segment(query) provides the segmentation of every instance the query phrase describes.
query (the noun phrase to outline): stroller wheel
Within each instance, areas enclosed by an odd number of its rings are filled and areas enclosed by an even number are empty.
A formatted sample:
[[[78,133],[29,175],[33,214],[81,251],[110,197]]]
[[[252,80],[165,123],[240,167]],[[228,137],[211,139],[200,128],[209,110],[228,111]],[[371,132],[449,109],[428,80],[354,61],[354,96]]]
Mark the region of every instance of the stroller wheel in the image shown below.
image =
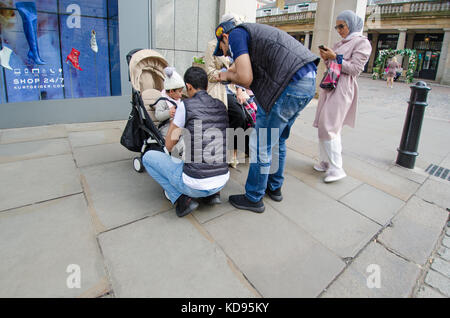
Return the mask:
[[[136,156],[133,160],[133,166],[135,170],[136,171],[140,173],[144,171],[144,167],[142,163],[141,158],[137,157]]]

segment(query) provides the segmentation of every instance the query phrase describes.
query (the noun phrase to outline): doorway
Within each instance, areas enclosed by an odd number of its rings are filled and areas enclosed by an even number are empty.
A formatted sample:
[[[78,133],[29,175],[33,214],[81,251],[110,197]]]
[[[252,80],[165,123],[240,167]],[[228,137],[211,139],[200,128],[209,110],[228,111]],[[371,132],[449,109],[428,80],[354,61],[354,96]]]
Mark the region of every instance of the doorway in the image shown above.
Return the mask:
[[[418,59],[416,71],[414,77],[431,80],[435,80],[439,63],[440,56],[442,43],[443,39],[443,34],[416,34],[414,41],[414,49],[416,49]]]

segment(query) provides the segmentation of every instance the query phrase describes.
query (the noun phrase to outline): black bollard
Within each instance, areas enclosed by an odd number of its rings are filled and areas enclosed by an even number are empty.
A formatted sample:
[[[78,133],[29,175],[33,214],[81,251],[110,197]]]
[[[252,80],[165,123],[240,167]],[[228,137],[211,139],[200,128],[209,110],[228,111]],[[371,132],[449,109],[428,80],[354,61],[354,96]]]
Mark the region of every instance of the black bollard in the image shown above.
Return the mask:
[[[406,168],[413,169],[415,164],[416,157],[418,156],[418,147],[425,108],[427,105],[427,96],[431,88],[427,87],[426,82],[420,81],[411,87],[411,94],[401,140],[398,150],[397,164]]]

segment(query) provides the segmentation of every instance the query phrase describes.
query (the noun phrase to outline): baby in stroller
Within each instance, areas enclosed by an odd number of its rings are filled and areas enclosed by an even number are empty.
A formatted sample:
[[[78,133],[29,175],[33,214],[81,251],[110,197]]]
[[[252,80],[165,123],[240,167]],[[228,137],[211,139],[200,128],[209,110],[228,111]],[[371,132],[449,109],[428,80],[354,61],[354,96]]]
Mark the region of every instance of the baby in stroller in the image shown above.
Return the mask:
[[[175,75],[174,69],[169,67],[168,63],[162,55],[155,51],[148,49],[134,49],[127,54],[127,62],[129,65],[129,78],[132,85],[132,109],[127,123],[121,138],[121,144],[130,151],[139,152],[141,156],[133,158],[133,168],[140,173],[145,171],[142,161],[143,155],[150,150],[157,150],[166,152],[164,136],[162,134],[166,135],[171,116],[175,111],[177,105],[180,101],[179,93],[184,85],[184,82],[179,75]],[[184,143],[181,139],[172,150],[172,156],[182,158],[184,157]],[[158,119],[156,115],[155,105],[158,105]],[[172,75],[167,76],[165,69]],[[173,85],[172,81],[178,83]]]
[[[158,128],[163,138],[165,138],[167,134],[171,119],[173,119],[176,111],[176,109],[181,101],[182,93],[185,84],[182,78],[173,67],[166,67],[164,70],[166,77],[164,81],[164,88],[161,92],[161,97],[162,97],[154,107],[155,111],[154,116],[159,123]],[[181,137],[175,148],[177,149],[173,152],[175,156],[182,156],[183,153],[184,143]]]

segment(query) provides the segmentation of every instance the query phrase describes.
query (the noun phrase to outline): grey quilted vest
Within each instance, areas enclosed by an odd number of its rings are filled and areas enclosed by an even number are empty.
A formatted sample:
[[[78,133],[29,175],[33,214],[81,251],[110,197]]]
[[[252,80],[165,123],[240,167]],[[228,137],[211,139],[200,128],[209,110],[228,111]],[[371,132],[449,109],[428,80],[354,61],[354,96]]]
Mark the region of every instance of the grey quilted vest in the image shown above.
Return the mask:
[[[185,161],[183,172],[190,177],[200,179],[223,175],[228,173],[228,165],[226,161],[226,130],[229,126],[227,109],[223,102],[208,95],[206,91],[199,91],[191,98],[184,100],[186,112],[186,119],[185,128],[189,131],[190,136],[184,136],[185,146]]]
[[[253,76],[253,81],[250,87],[254,93],[261,107],[268,113],[276,101],[287,86],[295,73],[302,67],[311,62],[313,62],[318,65],[320,58],[312,53],[309,49],[305,48],[301,43],[285,32],[273,27],[266,25],[254,23],[245,23],[238,26],[245,29],[249,34],[249,54],[252,66]]]

